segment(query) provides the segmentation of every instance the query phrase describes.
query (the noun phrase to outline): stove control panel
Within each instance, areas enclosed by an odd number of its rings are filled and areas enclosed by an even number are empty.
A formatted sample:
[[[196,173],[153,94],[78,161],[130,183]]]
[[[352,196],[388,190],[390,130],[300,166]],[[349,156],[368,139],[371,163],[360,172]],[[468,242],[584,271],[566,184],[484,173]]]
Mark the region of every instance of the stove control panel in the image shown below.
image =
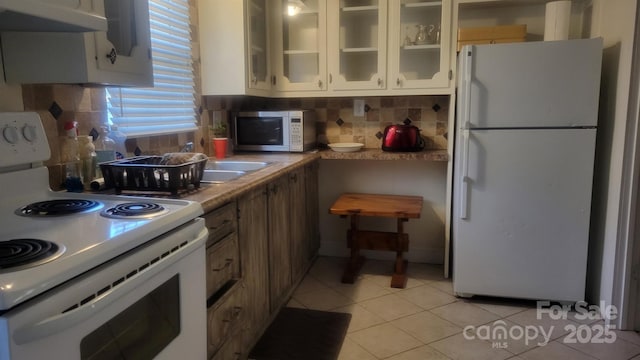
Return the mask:
[[[0,168],[42,162],[49,159],[51,154],[46,135],[40,118],[38,114],[34,112],[0,112]]]

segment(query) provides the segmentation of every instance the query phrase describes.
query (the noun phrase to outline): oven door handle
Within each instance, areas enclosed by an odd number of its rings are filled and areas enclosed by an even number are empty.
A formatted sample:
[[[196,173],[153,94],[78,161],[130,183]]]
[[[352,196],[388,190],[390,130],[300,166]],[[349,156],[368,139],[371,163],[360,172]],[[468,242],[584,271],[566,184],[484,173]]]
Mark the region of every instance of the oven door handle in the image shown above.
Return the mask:
[[[13,339],[17,345],[22,345],[63,331],[83,322],[97,313],[103,310],[108,306],[123,296],[134,291],[140,284],[149,280],[154,276],[175,263],[192,252],[203,246],[208,236],[207,230],[203,229],[193,240],[178,251],[158,261],[133,277],[124,281],[109,291],[84,304],[73,310],[60,314],[55,315],[45,319],[18,329],[13,334]]]

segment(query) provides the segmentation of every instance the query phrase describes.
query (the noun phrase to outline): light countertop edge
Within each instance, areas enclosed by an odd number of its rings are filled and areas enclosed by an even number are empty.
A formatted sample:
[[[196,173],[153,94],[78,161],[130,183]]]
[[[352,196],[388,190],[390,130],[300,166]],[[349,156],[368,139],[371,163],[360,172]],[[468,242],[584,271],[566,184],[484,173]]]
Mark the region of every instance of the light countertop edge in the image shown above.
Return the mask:
[[[200,189],[179,198],[200,202],[205,213],[213,210],[260,186],[264,186],[285,173],[306,165],[319,159],[338,160],[412,160],[435,161],[448,161],[448,155],[446,150],[430,150],[418,152],[384,152],[380,149],[363,149],[357,152],[345,153],[335,152],[331,150],[314,151],[305,153],[246,153],[234,154],[224,160],[257,161],[263,161],[272,163],[266,167],[233,180],[219,184],[201,183]]]
[[[413,160],[436,161],[448,161],[449,158],[447,150],[428,150],[416,152],[385,152],[380,149],[364,148],[359,151],[353,152],[337,152],[330,150],[325,150],[319,151],[320,159],[341,160]]]
[[[269,166],[253,172],[236,179],[220,184],[201,183],[199,190],[180,197],[182,199],[196,201],[200,202],[205,213],[213,210],[260,186],[264,186],[285,173],[296,169],[319,159],[318,152],[310,152],[308,153],[237,154],[227,158],[224,160],[257,161],[262,161],[271,163]]]

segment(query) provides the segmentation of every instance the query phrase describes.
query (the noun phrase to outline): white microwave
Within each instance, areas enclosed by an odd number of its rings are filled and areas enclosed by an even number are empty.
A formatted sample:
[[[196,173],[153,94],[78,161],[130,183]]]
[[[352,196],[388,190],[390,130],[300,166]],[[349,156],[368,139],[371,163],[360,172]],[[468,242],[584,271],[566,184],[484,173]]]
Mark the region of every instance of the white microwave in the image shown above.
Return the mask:
[[[310,110],[290,110],[286,111],[262,111],[240,112],[234,113],[231,122],[234,150],[239,151],[296,152],[302,152],[314,149],[316,145],[316,121],[315,112]]]

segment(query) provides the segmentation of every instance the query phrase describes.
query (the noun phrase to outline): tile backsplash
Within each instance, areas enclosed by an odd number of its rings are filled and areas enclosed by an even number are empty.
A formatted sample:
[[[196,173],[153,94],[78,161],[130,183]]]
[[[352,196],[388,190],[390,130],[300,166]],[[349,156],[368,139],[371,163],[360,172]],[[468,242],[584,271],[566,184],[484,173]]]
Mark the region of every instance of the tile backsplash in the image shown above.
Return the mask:
[[[78,125],[78,131],[80,135],[89,135],[93,128],[97,130],[107,122],[107,109],[105,89],[101,87],[85,87],[77,85],[22,85],[22,97],[25,111],[34,111],[38,113],[42,120],[51,150],[51,158],[44,163],[50,170],[50,184],[53,189],[58,190],[63,179],[62,168],[60,161],[60,142],[64,134],[64,124],[68,121],[76,121]],[[127,139],[125,144],[129,155],[137,153],[143,154],[160,154],[179,151],[186,142],[193,142],[195,146],[194,151],[206,153],[207,149],[202,147],[199,142],[202,137],[201,130],[194,132]]]
[[[421,129],[421,133],[425,140],[427,149],[446,149],[449,107],[449,96],[413,96],[314,98],[296,98],[276,99],[252,97],[224,96],[206,96],[202,101],[209,119],[216,119],[227,120],[232,112],[237,111],[291,109],[311,109],[316,111],[318,121],[317,125],[318,141],[321,144],[340,142],[357,142],[365,144],[365,148],[380,148],[381,141],[377,134],[381,134],[387,125],[402,123],[406,119],[410,119],[412,124]],[[365,116],[354,116],[354,102],[357,98],[365,101]]]
[[[412,124],[420,128],[428,149],[447,149],[448,96],[418,96],[311,98],[265,98],[246,96],[206,96],[201,98],[202,108],[199,130],[194,132],[127,139],[126,146],[129,154],[159,154],[178,151],[188,142],[194,142],[194,151],[212,155],[210,125],[215,121],[227,121],[233,111],[248,110],[311,109],[316,111],[318,140],[320,144],[340,142],[363,142],[366,148],[380,148],[381,141],[376,135],[382,132],[386,125],[401,123],[408,118]],[[60,140],[64,135],[63,125],[68,121],[77,121],[80,135],[86,135],[107,122],[107,107],[104,88],[73,85],[22,85],[22,92],[25,111],[37,111],[41,116],[52,152],[51,158],[45,163],[50,169],[50,183],[53,189],[59,189],[62,177],[62,168],[60,164]],[[354,116],[354,99],[362,99],[366,103],[364,116]]]

